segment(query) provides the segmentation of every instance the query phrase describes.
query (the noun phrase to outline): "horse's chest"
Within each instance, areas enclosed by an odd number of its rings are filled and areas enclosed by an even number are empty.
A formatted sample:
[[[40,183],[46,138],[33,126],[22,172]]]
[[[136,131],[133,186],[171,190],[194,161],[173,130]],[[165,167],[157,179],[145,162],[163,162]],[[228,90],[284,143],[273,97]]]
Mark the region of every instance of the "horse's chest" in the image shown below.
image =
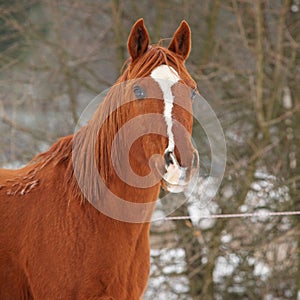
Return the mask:
[[[136,240],[127,238],[119,239],[114,249],[110,249],[110,268],[108,265],[107,269],[110,274],[107,278],[111,278],[111,280],[107,286],[112,286],[112,294],[116,286],[120,287],[120,293],[126,293],[123,295],[118,295],[117,299],[140,299],[147,285],[150,267],[150,250],[148,236],[146,233],[144,235],[140,235]]]

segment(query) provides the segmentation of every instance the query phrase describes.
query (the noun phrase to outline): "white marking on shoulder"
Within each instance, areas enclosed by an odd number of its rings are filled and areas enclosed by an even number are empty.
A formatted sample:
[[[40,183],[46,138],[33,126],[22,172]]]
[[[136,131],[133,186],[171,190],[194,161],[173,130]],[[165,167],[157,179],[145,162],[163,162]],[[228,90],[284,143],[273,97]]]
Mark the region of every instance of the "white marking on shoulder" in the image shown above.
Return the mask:
[[[165,105],[164,110],[164,117],[166,122],[167,128],[168,142],[168,146],[166,150],[167,151],[173,152],[175,147],[174,136],[172,130],[172,114],[174,99],[171,88],[176,83],[181,79],[175,69],[166,65],[160,65],[152,71],[150,75],[159,85],[162,91]]]

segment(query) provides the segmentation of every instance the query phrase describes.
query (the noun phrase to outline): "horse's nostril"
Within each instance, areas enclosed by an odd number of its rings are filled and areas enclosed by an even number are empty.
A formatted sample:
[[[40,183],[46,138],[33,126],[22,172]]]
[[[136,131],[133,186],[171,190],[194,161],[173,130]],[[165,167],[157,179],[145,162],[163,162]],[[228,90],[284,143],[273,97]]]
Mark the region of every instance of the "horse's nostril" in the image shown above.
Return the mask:
[[[199,163],[199,156],[197,151],[195,150],[193,153],[193,160],[192,167],[197,168]]]
[[[173,158],[172,157],[172,153],[171,151],[167,151],[164,155],[166,166],[169,166],[170,164],[174,164]]]

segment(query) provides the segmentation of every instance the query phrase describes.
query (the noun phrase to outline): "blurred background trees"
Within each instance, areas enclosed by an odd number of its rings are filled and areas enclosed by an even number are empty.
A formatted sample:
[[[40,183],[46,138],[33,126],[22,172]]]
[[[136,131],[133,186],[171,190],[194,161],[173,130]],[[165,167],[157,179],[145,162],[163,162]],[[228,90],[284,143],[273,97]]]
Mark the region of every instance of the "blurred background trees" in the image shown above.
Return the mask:
[[[0,6],[0,163],[2,167],[18,167],[27,162],[37,153],[45,150],[59,137],[72,133],[83,109],[95,96],[115,82],[128,55],[126,44],[129,31],[135,20],[143,16],[153,43],[161,41],[166,44],[183,18],[191,25],[193,44],[191,55],[187,63],[188,69],[197,82],[201,95],[210,103],[222,123],[227,145],[227,168],[221,187],[216,197],[209,203],[202,203],[207,177],[199,184],[199,191],[173,215],[300,210],[300,84],[300,5],[298,0],[209,0],[145,1],[117,0],[45,0],[1,1]],[[151,277],[145,299],[300,299],[300,233],[299,216],[291,217],[285,216],[211,220],[193,218],[188,221],[170,221],[153,223],[152,230]],[[203,173],[209,173],[210,151],[207,138],[196,121],[194,135],[199,147]]]

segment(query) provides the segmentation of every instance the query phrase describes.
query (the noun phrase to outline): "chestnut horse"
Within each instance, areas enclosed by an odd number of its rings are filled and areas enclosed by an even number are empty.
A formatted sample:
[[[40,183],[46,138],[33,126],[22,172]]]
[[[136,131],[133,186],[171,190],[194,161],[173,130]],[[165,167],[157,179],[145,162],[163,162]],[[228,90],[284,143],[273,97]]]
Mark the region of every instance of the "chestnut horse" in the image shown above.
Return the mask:
[[[47,151],[38,155],[24,168],[17,170],[0,169],[0,299],[98,299],[133,300],[142,298],[146,288],[149,274],[150,256],[149,238],[150,218],[161,187],[171,192],[184,191],[198,165],[198,155],[191,143],[192,121],[192,98],[196,85],[184,66],[191,47],[190,29],[185,20],[181,23],[167,48],[157,45],[149,46],[149,37],[142,18],[133,25],[128,41],[129,59],[126,69],[96,110],[90,121],[75,134],[60,139]],[[128,203],[132,204],[133,214],[128,209]],[[129,138],[134,139],[127,148]],[[133,126],[123,129],[132,122]],[[97,186],[99,177],[102,183]]]

